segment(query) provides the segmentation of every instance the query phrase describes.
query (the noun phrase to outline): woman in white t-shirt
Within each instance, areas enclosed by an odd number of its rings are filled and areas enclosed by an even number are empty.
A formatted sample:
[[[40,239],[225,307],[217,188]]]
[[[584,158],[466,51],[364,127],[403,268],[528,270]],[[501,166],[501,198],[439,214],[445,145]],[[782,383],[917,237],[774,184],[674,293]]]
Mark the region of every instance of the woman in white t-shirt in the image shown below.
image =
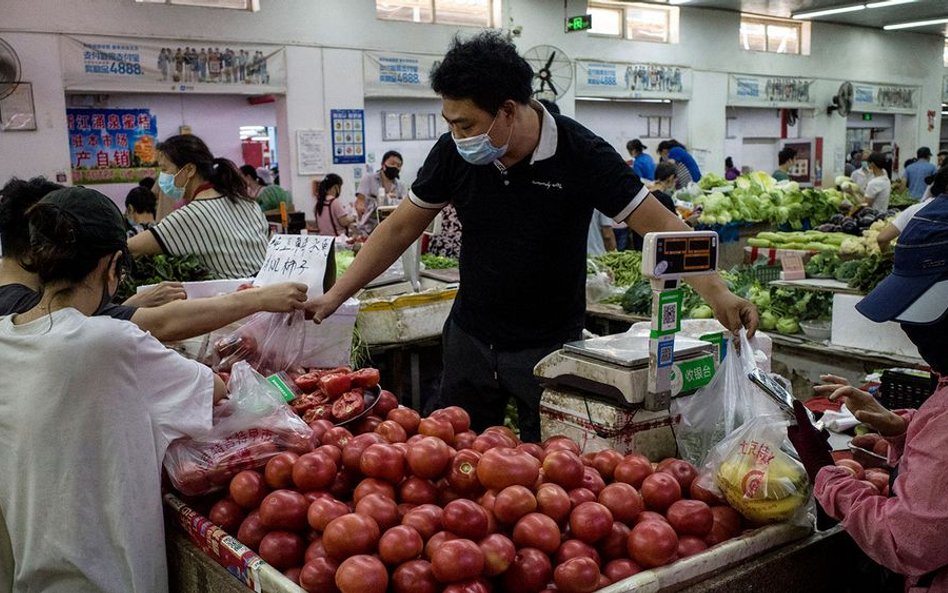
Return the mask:
[[[160,171],[158,184],[163,194],[176,201],[184,200],[187,205],[173,211],[147,232],[131,238],[128,245],[133,255],[163,253],[179,256],[195,255],[214,277],[224,279],[255,277],[263,265],[268,242],[269,226],[257,203],[247,192],[247,187],[235,164],[227,159],[215,158],[202,140],[194,135],[176,135],[157,145],[157,158]]]
[[[30,210],[31,264],[45,286],[40,303],[25,313],[0,317],[0,477],[0,592],[89,593],[168,593],[159,470],[168,444],[179,437],[197,435],[211,428],[213,403],[225,394],[224,384],[206,367],[172,352],[133,324],[93,314],[117,289],[125,260],[126,242],[122,213],[107,197],[90,189],[76,187],[53,191]]]
[[[865,202],[867,206],[881,212],[887,212],[891,193],[891,183],[885,169],[885,157],[882,153],[874,152],[868,156],[869,167],[871,176],[864,191]]]

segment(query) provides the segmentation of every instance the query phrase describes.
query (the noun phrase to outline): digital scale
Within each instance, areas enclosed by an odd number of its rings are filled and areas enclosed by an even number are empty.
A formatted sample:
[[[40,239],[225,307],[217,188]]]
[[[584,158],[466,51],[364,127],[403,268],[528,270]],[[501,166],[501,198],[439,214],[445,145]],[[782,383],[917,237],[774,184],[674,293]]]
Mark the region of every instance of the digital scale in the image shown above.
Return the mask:
[[[650,335],[618,334],[569,343],[541,360],[535,368],[535,374],[550,389],[576,391],[594,395],[626,407],[641,407],[650,411],[663,411],[669,408],[671,397],[692,392],[709,381],[714,370],[715,345],[710,342],[688,338],[675,338],[681,327],[682,294],[677,285],[681,278],[715,273],[717,269],[719,240],[716,232],[710,231],[649,233],[644,237],[642,274],[651,280],[653,298]]]

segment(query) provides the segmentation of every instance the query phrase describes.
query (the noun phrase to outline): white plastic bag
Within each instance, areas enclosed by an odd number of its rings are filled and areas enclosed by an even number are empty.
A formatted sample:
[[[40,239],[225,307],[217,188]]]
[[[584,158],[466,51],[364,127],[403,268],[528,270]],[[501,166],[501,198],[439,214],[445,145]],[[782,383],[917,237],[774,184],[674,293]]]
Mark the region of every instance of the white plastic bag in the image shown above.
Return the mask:
[[[746,331],[742,329],[739,336],[741,347],[739,352],[734,348],[729,348],[728,353],[711,382],[691,396],[674,398],[671,403],[670,412],[673,418],[677,418],[674,430],[678,447],[679,457],[701,468],[709,451],[716,445],[746,422],[758,416],[781,412],[776,404],[754,384],[748,378],[748,373],[758,367],[757,351],[746,337]]]
[[[233,367],[229,383],[230,397],[214,407],[212,428],[205,434],[176,440],[169,446],[164,459],[164,465],[175,488],[187,495],[200,495],[225,487],[233,476],[243,470],[259,468],[279,452],[287,450],[302,454],[312,449],[312,430],[286,404],[280,392],[245,362],[237,362]]]

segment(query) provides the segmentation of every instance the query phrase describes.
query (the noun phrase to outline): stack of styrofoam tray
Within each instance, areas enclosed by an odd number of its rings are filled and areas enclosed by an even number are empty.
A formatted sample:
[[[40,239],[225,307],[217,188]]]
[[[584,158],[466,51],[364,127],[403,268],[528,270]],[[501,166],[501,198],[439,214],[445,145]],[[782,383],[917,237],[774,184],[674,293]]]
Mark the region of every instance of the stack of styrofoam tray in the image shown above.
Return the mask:
[[[357,322],[358,330],[363,341],[370,345],[402,343],[440,335],[444,324],[452,308],[457,292],[457,287],[444,284],[425,279],[423,286],[429,283],[437,285],[417,293],[412,292],[384,295],[381,289],[367,291],[358,296],[361,302]]]

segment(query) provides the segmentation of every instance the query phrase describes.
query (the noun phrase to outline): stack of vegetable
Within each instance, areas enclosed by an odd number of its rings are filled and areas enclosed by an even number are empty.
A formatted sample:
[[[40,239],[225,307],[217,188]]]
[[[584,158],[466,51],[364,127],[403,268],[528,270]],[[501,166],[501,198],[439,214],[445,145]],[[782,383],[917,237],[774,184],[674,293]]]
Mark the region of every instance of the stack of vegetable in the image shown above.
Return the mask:
[[[837,252],[844,241],[852,237],[844,233],[830,233],[811,230],[809,231],[777,232],[760,232],[756,237],[748,239],[747,244],[754,247],[794,250],[801,250],[823,252]]]
[[[737,266],[729,272],[722,272],[722,276],[733,293],[749,300],[757,306],[761,320],[761,328],[766,331],[775,331],[785,334],[794,334],[800,331],[799,322],[807,320],[828,319],[832,311],[832,294],[784,288],[768,288],[756,276],[760,265]],[[626,312],[637,315],[650,315],[652,300],[651,285],[646,281],[640,281],[629,288],[623,297],[621,304]],[[683,295],[682,315],[687,318],[700,319],[713,317],[713,311],[689,285],[685,284],[681,288]]]
[[[868,208],[861,208],[851,216],[845,216],[842,214],[837,214],[830,218],[828,222],[819,226],[817,230],[825,232],[837,233],[841,232],[851,235],[860,235],[879,221],[884,221],[889,218],[896,216],[899,212],[896,208],[883,212]]]
[[[458,268],[459,264],[458,260],[452,258],[428,254],[421,255],[421,262],[425,267],[427,269],[449,269]]]
[[[847,283],[849,287],[866,293],[870,291],[880,282],[892,272],[893,262],[891,256],[879,254],[877,248],[876,253],[859,259],[843,260],[834,254],[817,254],[807,262],[805,269],[808,277],[815,278],[833,278],[839,281]]]
[[[622,287],[630,287],[642,278],[641,271],[641,265],[642,257],[639,251],[628,250],[609,252],[592,258],[594,263],[609,270],[611,273],[615,286]]]
[[[115,302],[122,302],[135,294],[138,287],[152,285],[167,281],[185,282],[211,280],[210,272],[200,263],[197,257],[192,255],[184,257],[160,254],[149,256],[139,256],[133,259],[132,263],[115,296]]]
[[[709,225],[724,225],[735,221],[746,222],[770,222],[776,224],[788,224],[795,229],[802,229],[804,218],[815,224],[824,222],[838,212],[843,200],[843,193],[833,190],[801,189],[796,182],[778,182],[766,173],[759,171],[736,178],[733,186],[722,186],[720,178],[711,175],[705,176],[699,184],[700,188],[710,193],[694,198],[694,204],[703,206],[703,212],[698,222]]]

